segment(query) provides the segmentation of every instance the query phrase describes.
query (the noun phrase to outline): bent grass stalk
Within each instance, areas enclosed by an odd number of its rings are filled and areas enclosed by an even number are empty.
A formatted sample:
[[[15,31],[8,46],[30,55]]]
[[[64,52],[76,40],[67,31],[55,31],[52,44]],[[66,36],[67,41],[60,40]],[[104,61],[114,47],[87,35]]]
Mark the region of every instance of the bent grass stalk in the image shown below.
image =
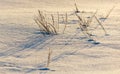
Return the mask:
[[[108,13],[105,18],[106,20],[110,15],[113,10],[114,10],[115,6],[113,6]]]
[[[107,33],[104,27],[101,22],[100,22],[96,16],[95,17],[95,18],[101,27],[105,33],[106,36]]]

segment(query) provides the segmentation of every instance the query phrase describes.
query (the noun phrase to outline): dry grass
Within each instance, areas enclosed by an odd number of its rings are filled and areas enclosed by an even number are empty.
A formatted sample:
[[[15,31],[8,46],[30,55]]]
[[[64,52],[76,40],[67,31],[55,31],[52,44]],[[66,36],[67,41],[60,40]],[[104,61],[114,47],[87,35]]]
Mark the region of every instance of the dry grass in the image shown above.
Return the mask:
[[[67,11],[64,15],[64,12],[61,16],[59,12],[55,13],[57,14],[52,14],[49,16],[48,16],[44,14],[43,13],[42,11],[38,10],[38,14],[35,18],[34,20],[38,26],[40,30],[43,34],[56,35],[59,33],[64,33],[65,32],[68,20],[68,16]],[[66,24],[65,25],[63,29],[64,30],[60,32],[60,23],[62,19],[62,23]]]
[[[78,8],[75,0],[74,0],[75,12],[75,13],[79,13],[80,12]]]
[[[106,15],[107,16],[105,16],[101,18],[99,18],[103,21],[101,22],[105,22],[112,12],[114,10],[115,6],[113,6],[110,10]]]
[[[63,35],[67,26],[68,20],[68,14],[66,12],[65,17],[65,26],[63,30]]]
[[[95,16],[96,21],[97,21],[105,33],[106,36],[107,34],[107,33],[104,27],[97,17]]]
[[[36,16],[34,20],[39,27],[40,31],[44,33],[45,34],[50,34],[54,35],[58,34],[57,30],[58,31],[55,25],[55,22],[54,17],[55,16],[51,15],[51,20],[53,21],[49,22],[48,21],[46,16],[45,18],[45,16],[39,9],[38,12],[38,16]]]
[[[57,22],[58,33],[59,32],[59,28],[60,16],[58,11],[57,14],[57,18],[58,16],[57,20],[58,24]]]
[[[45,66],[49,67],[51,59],[52,52],[53,51],[49,48],[47,61],[47,65]]]
[[[90,25],[95,15],[97,14],[98,10],[96,10],[96,12],[90,17],[91,18],[87,20],[87,24]]]
[[[79,25],[82,32],[86,37],[92,40],[97,41],[93,39],[92,34],[88,31],[90,31],[89,28],[90,28],[92,24],[90,23],[94,20],[92,19],[95,18],[95,22],[96,20],[101,27],[105,33],[106,36],[107,34],[107,33],[103,25],[96,16],[97,12],[97,9],[95,13],[93,13],[93,14],[90,18],[86,20],[87,19],[83,18],[76,13],[75,13],[77,17],[79,20]],[[94,31],[94,30],[93,29],[93,31]]]
[[[104,18],[107,19],[110,15],[113,10],[114,10],[115,6],[113,6],[108,13]]]
[[[57,11],[56,16],[54,13],[54,15],[52,14],[48,17],[45,15],[39,10],[38,9],[38,14],[39,12],[38,17],[37,15],[35,19],[34,19],[37,25],[39,26],[40,30],[41,31],[46,34],[48,34],[55,35],[59,33],[57,32],[62,33],[64,34],[66,30],[67,26],[69,20],[68,19],[69,16],[66,11],[65,15],[63,12],[62,14],[58,12]],[[105,32],[105,36],[107,33],[105,29],[104,26],[101,22],[101,20],[100,22],[96,15],[98,11],[96,9],[96,12],[92,13],[91,17],[88,18],[84,17],[80,17],[82,16],[78,14],[83,14],[81,13],[76,12],[77,11],[79,11],[77,6],[76,3],[75,1],[75,3],[76,11],[75,11],[76,13],[74,14],[77,16],[79,23],[80,28],[82,33],[89,39],[93,39],[94,38],[92,33],[94,30],[95,29],[90,29],[92,26],[92,24],[91,24],[93,21],[98,23],[99,25],[96,26],[100,26],[103,30]],[[112,8],[106,17],[107,19],[108,17],[114,8]],[[63,29],[60,29],[60,24],[64,24],[64,25]],[[47,19],[48,18],[50,19]],[[61,22],[63,23],[60,23]]]
[[[88,22],[87,24],[88,20],[87,22],[84,18],[83,20],[76,12],[76,15],[79,20],[79,25],[82,32],[85,36],[91,39],[91,36],[89,32],[88,31]]]

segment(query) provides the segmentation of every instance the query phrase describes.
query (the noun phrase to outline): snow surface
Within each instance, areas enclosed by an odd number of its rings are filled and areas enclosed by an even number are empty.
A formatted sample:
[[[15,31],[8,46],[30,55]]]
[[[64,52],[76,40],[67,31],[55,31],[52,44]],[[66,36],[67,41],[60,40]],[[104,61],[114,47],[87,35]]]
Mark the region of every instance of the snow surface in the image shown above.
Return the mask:
[[[105,16],[108,11],[114,6],[116,7],[108,18],[103,24],[107,31],[108,35],[106,36],[105,37],[104,33],[100,27],[97,27],[99,28],[92,33],[96,35],[94,38],[101,44],[95,45],[88,41],[78,28],[78,23],[77,25],[76,20],[78,19],[73,16],[69,16],[69,20],[73,20],[68,24],[66,29],[65,34],[61,34],[53,36],[43,36],[39,31],[39,29],[33,19],[36,14],[38,9],[46,11],[47,14],[53,13],[54,14],[57,12],[63,13],[68,12],[69,14],[74,12],[74,0],[4,0],[0,0],[0,74],[119,74],[120,72],[120,18],[120,7],[119,5],[120,1],[118,0],[76,0],[78,6],[80,10],[88,12],[94,12],[98,9],[97,17]],[[49,48],[53,51],[50,66],[48,71],[39,70],[43,68],[44,68],[46,64],[48,54],[48,50]],[[82,16],[90,16],[86,14]],[[96,23],[93,22],[94,26]],[[62,22],[61,25],[63,25]]]

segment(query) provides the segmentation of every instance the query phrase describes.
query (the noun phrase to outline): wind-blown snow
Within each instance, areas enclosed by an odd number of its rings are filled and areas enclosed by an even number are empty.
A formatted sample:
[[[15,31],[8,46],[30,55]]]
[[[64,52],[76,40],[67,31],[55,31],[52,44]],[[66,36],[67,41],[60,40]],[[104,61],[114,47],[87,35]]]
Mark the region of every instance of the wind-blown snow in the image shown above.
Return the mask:
[[[76,25],[76,20],[74,19],[70,16],[69,20],[73,20],[73,21],[69,23],[67,28],[65,32],[65,34],[61,34],[54,36],[44,36],[39,32],[39,28],[38,27],[35,23],[33,19],[36,14],[38,9],[43,10],[45,10],[51,12],[58,12],[56,11],[65,12],[69,12],[69,13],[73,12],[74,8],[74,0],[12,0],[0,0],[0,74],[119,74],[120,72],[120,26],[119,28],[120,20],[120,14],[119,16],[120,11],[119,0],[76,0],[78,6],[80,10],[89,12],[93,12],[97,10],[98,9],[97,17],[98,15],[98,17],[106,15],[107,11],[108,11],[114,6],[116,7],[115,8],[109,17],[104,23],[104,25],[109,35],[105,36],[103,31],[99,28],[93,34],[97,34],[96,39],[96,40],[101,43],[99,45],[95,45],[88,41],[80,31],[77,24]],[[53,50],[52,57],[52,61],[50,64],[50,70],[48,71],[41,71],[40,69],[45,67],[49,48]]]

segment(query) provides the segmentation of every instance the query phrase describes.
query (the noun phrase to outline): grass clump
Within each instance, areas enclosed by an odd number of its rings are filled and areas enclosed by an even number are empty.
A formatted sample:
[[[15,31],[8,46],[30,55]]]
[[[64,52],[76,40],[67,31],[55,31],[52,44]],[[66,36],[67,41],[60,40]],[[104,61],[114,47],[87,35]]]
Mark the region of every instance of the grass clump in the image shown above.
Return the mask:
[[[38,14],[35,18],[34,20],[38,26],[40,30],[43,34],[56,35],[58,34],[58,31],[55,25],[55,20],[53,15],[51,15],[51,21],[49,21],[45,15],[39,10],[38,9]]]

